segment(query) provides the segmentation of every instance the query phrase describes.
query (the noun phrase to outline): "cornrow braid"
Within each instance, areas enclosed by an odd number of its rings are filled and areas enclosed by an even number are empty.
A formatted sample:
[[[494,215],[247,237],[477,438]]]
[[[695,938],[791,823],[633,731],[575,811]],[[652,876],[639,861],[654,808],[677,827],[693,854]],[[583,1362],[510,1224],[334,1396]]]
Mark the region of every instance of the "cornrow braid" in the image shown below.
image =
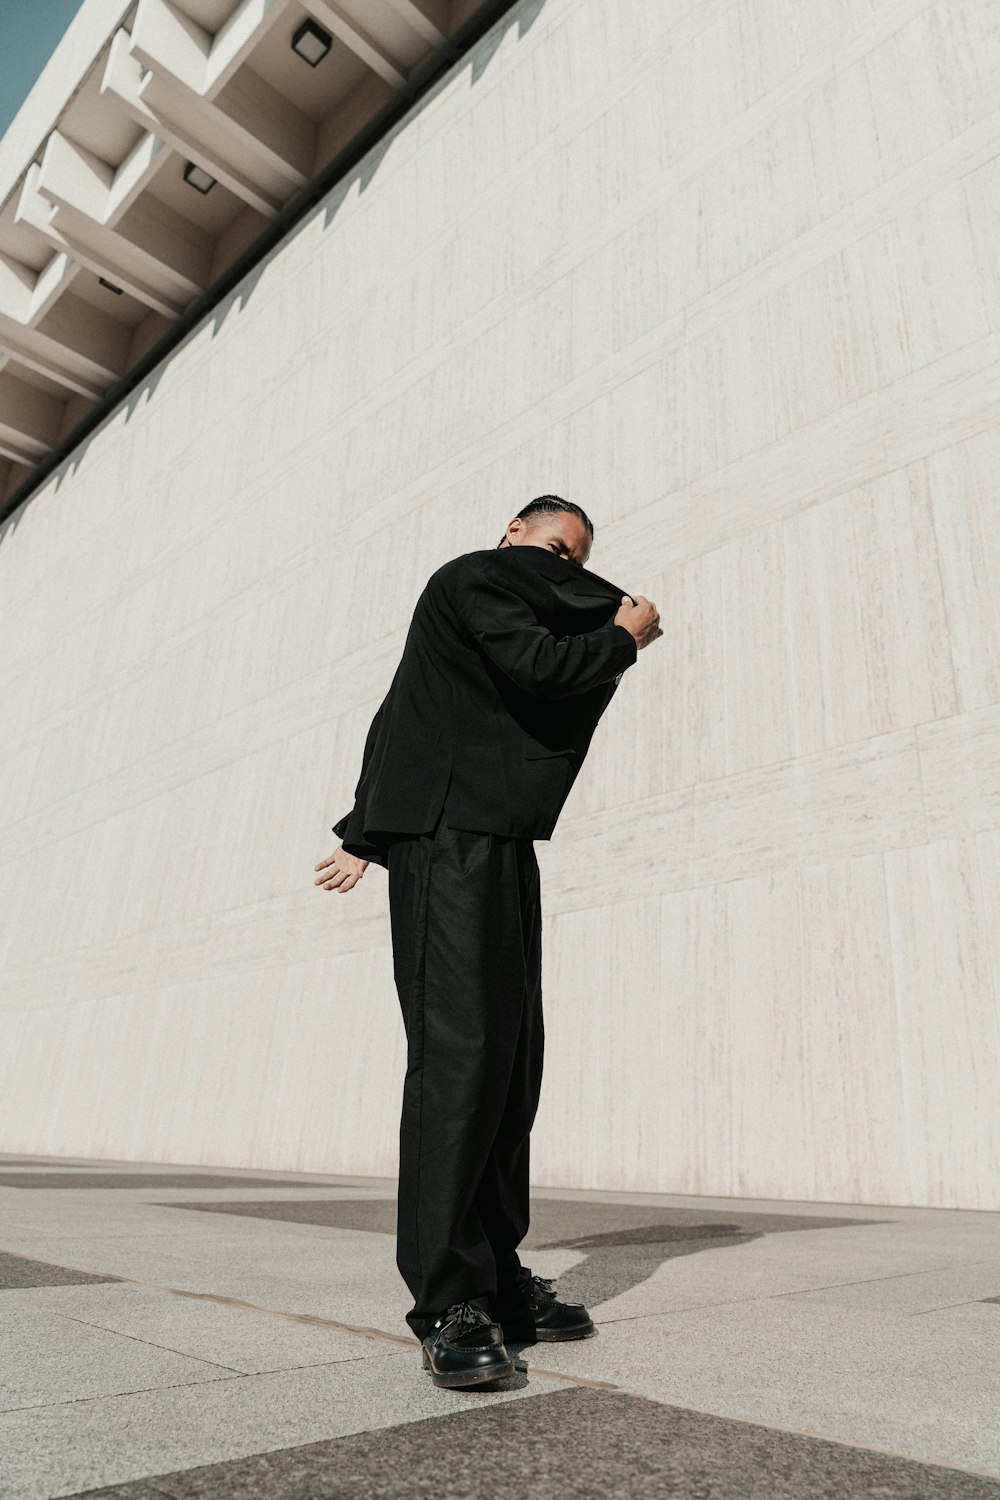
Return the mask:
[[[592,540],[594,535],[594,525],[583,509],[579,505],[555,495],[543,495],[533,499],[517,513],[518,518],[530,520],[534,516],[550,513],[568,512],[573,514],[584,523]],[[502,547],[506,532],[497,545]]]

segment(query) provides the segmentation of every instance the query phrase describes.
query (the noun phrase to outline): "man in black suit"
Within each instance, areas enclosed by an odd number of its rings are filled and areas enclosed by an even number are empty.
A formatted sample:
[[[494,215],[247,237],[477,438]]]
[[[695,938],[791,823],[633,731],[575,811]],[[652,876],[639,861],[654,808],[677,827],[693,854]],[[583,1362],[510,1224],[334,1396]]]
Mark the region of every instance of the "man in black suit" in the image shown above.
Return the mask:
[[[640,649],[662,635],[655,605],[586,570],[594,528],[581,508],[556,496],[541,496],[512,518],[498,547],[464,553],[435,570],[417,601],[398,667],[367,734],[353,809],[332,826],[343,844],[318,866],[316,885],[345,894],[374,862],[387,869],[394,973],[408,1042],[401,1121],[396,1263],[415,1301],[405,1320],[422,1343],[422,1361],[437,1386],[465,1386],[494,1381],[515,1370],[504,1341],[578,1338],[596,1331],[585,1306],[558,1301],[552,1279],[532,1275],[516,1254],[529,1224],[529,1137],[539,1100],[544,1038],[541,998],[541,915],[534,839],[549,839],[588,749],[596,725]]]

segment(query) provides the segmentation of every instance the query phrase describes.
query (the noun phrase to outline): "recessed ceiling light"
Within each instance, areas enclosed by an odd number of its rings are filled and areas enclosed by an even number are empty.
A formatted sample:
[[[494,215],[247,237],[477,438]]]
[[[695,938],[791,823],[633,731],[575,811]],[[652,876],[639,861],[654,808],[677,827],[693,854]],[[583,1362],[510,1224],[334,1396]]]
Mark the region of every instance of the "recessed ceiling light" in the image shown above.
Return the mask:
[[[215,185],[216,179],[192,162],[188,162],[183,173],[184,180],[204,195]]]
[[[332,44],[332,36],[310,19],[306,19],[294,33],[291,43],[292,49],[312,66],[316,66],[328,52]]]

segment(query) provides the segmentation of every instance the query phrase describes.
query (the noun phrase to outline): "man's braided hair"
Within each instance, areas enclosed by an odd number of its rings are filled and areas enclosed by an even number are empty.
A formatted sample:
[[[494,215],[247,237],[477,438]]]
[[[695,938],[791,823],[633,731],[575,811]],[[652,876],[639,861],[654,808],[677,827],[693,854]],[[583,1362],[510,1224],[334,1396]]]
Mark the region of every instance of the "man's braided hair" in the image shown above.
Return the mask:
[[[555,495],[545,495],[534,498],[517,513],[518,518],[529,520],[533,517],[549,513],[570,512],[579,518],[585,525],[591,538],[594,536],[594,527],[589,517],[579,505]],[[506,532],[497,545],[502,546],[505,539]]]

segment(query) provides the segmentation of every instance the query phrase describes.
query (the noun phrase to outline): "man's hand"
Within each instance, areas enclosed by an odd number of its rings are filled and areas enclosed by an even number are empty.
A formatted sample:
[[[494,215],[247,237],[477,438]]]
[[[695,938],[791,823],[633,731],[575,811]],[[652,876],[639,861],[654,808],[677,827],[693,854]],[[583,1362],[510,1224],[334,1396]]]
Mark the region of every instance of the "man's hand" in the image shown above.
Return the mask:
[[[340,893],[351,890],[362,877],[370,861],[353,855],[345,851],[342,845],[337,850],[314,868],[319,871],[329,871],[330,873],[320,875],[314,883],[328,890],[338,889]]]
[[[636,595],[634,605],[628,596],[623,596],[621,604],[614,618],[614,623],[624,626],[635,638],[639,650],[664,634],[659,626],[660,617],[655,605],[646,596]]]

